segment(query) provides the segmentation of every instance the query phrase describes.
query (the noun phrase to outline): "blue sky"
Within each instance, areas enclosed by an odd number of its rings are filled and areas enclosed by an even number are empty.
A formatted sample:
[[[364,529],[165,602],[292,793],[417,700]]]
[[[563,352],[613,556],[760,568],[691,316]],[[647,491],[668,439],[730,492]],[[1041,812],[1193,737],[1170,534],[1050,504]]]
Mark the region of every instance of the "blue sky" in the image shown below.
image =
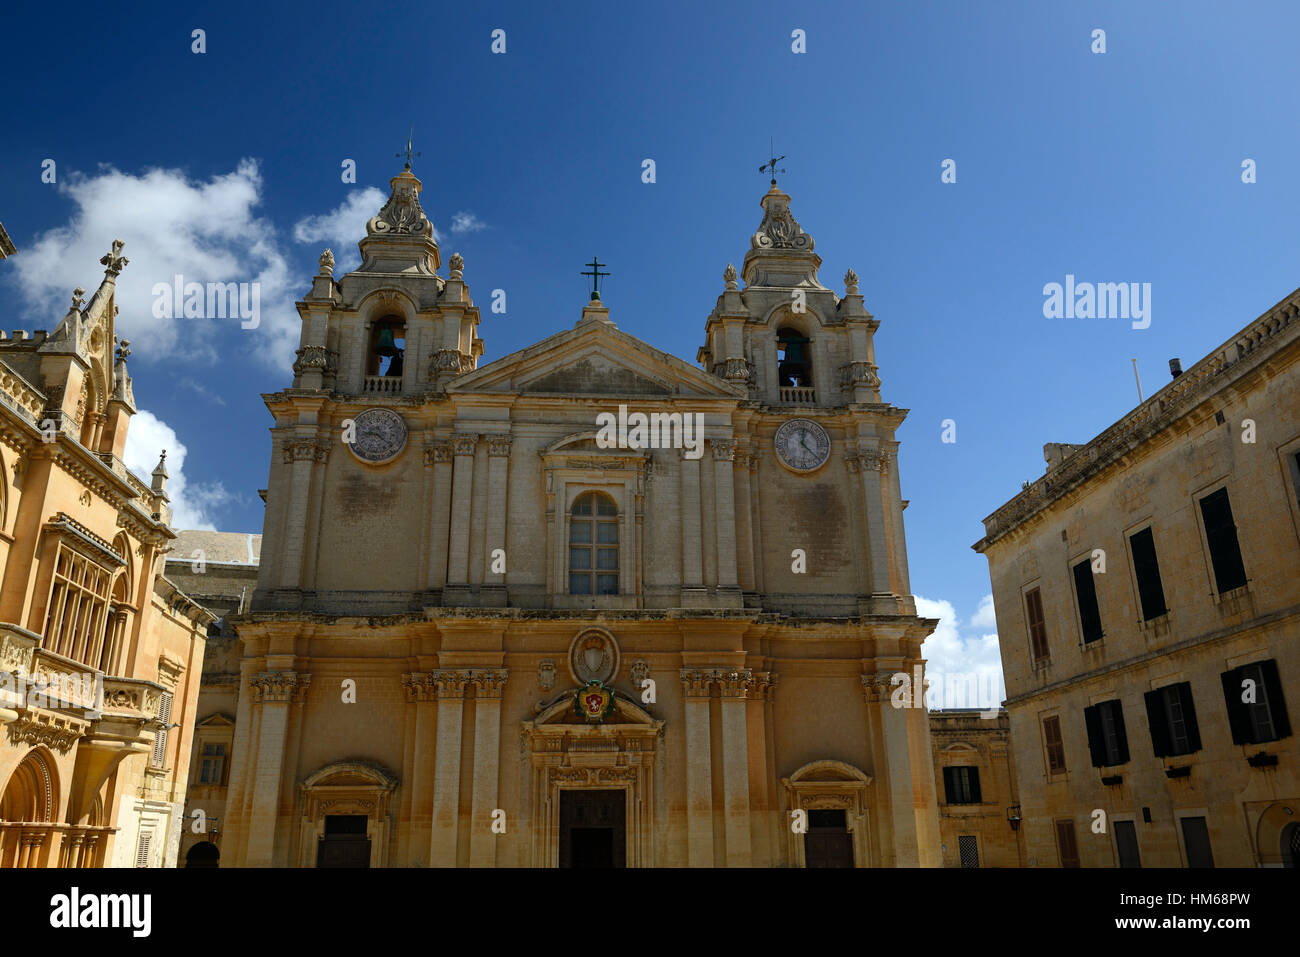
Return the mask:
[[[970,551],[985,516],[1043,470],[1043,442],[1087,440],[1137,403],[1131,360],[1137,358],[1147,395],[1165,381],[1170,356],[1190,364],[1300,284],[1300,233],[1296,232],[1300,7],[1291,3],[952,3],[350,4],[163,6],[24,5],[8,12],[0,48],[9,78],[0,155],[0,217],[21,252],[0,266],[8,329],[54,326],[76,285],[94,289],[111,238],[126,240],[119,324],[133,341],[139,459],[168,443],[186,523],[260,530],[271,422],[259,395],[289,385],[295,299],[306,292],[321,248],[330,244],[346,267],[413,123],[424,207],[439,231],[444,258],[461,251],[471,292],[484,307],[494,287],[508,291],[507,315],[483,314],[488,361],[573,325],[585,298],[582,265],[596,252],[611,269],[604,296],[619,327],[692,362],[728,262],[739,264],[759,219],[769,136],[786,157],[781,184],[824,260],[821,280],[838,291],[847,266],[858,271],[867,308],[882,322],[875,343],[885,399],[912,412],[899,434],[913,588],[946,623],[927,651],[995,663],[985,559]],[[228,320],[154,320],[148,289],[180,268],[198,280],[261,281],[263,322],[255,331]],[[1042,287],[1069,274],[1082,281],[1151,283],[1151,327],[1137,331],[1121,319],[1044,319]],[[957,420],[957,443],[940,442],[945,418]],[[357,161],[357,184],[340,181],[343,160]],[[506,30],[506,54],[490,53],[495,28]],[[642,159],[656,160],[656,183],[641,182]],[[956,160],[957,182],[941,183],[943,160]],[[1257,183],[1242,183],[1242,160],[1256,161]],[[1095,28],[1106,30],[1106,53],[1090,52]],[[206,53],[191,53],[193,29],[205,30]],[[792,53],[792,30],[806,31],[806,53]],[[55,160],[56,183],[41,182],[45,159]]]

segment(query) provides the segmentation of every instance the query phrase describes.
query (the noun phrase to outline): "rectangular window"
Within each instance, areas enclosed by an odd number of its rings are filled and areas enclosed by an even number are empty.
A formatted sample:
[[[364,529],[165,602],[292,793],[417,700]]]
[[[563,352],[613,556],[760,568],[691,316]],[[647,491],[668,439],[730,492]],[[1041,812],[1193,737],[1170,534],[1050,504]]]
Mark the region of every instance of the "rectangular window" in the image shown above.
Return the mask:
[[[1167,610],[1154,543],[1152,530],[1148,527],[1130,536],[1130,544],[1142,611],[1143,621],[1149,621],[1164,614]]]
[[[1086,559],[1072,566],[1081,622],[1084,644],[1102,639],[1103,635],[1091,559]]]
[[[976,835],[959,835],[959,855],[962,868],[979,868],[978,842]]]
[[[226,747],[224,743],[209,743],[202,746],[199,783],[220,786],[223,782],[223,777],[226,753]]]
[[[1146,693],[1145,701],[1154,753],[1157,758],[1189,754],[1200,750],[1201,744],[1190,683],[1184,682],[1179,684],[1171,685]]]
[[[1187,817],[1180,819],[1189,868],[1214,868],[1214,862],[1205,817]]]
[[[108,571],[59,542],[47,614],[43,648],[90,665],[98,665],[105,635],[111,575]]]
[[[1047,751],[1048,767],[1050,773],[1058,773],[1066,770],[1066,761],[1059,716],[1051,716],[1043,719],[1044,739]]]
[[[1035,664],[1049,660],[1049,655],[1043,610],[1040,591],[1037,587],[1027,592],[1025,596],[1028,623],[1031,645],[1032,658]]]
[[[1276,660],[1270,660],[1254,663],[1222,673],[1221,678],[1230,727],[1234,744],[1261,744],[1289,737],[1291,731]]]
[[[1057,820],[1055,824],[1059,854],[1062,868],[1079,868],[1080,864],[1073,820]]]
[[[1226,488],[1222,488],[1199,501],[1217,589],[1220,594],[1244,586],[1247,581],[1228,495]]]
[[[1129,760],[1129,752],[1121,702],[1117,699],[1100,703],[1084,709],[1085,724],[1088,734],[1090,754],[1093,766],[1102,767],[1124,764]]]
[[[165,726],[170,724],[170,711],[173,697],[171,693],[163,692],[160,696],[160,703],[158,717],[159,721],[163,723],[164,727],[157,731],[151,763],[152,768],[161,768],[165,766],[169,728]]]
[[[151,829],[142,829],[139,835],[135,861],[135,867],[140,868],[146,868],[150,866],[149,861],[149,856],[153,833]]]
[[[944,781],[947,804],[981,804],[981,796],[978,767],[969,766],[954,766],[944,768]]]
[[[1141,863],[1135,825],[1133,821],[1112,821],[1119,862],[1119,867],[1124,868],[1141,868]]]

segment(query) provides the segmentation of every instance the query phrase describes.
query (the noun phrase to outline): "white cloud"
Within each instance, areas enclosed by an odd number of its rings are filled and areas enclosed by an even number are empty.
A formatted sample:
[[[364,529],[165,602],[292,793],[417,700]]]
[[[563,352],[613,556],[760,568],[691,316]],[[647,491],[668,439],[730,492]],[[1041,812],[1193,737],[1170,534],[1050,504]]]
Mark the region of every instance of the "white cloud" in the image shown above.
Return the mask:
[[[932,708],[996,708],[1005,695],[997,633],[963,635],[958,624],[961,620],[950,601],[928,599],[918,595],[915,599],[918,616],[939,619],[939,623],[932,635],[923,643],[922,651],[927,661],[927,676],[931,682],[927,704]],[[984,612],[985,601],[991,602],[991,598],[983,601],[971,620],[973,627]]]
[[[234,496],[226,490],[220,481],[191,483],[184,470],[187,449],[170,426],[147,410],[139,410],[129,423],[123,460],[127,467],[149,485],[161,451],[166,450],[165,468],[170,475],[165,486],[173,512],[172,527],[178,529],[216,530],[213,513],[234,500]]]
[[[987,594],[981,600],[979,606],[969,622],[971,628],[997,629],[992,594]]]
[[[293,237],[297,243],[320,243],[332,250],[336,260],[335,275],[339,276],[355,268],[360,262],[357,243],[366,236],[366,222],[380,211],[388,197],[374,186],[358,190],[352,190],[341,204],[329,212],[300,219],[293,227]]]
[[[450,230],[454,234],[479,231],[488,228],[487,224],[478,218],[472,211],[460,211],[453,214]]]
[[[104,166],[94,176],[70,171],[56,188],[76,205],[67,224],[48,230],[13,258],[15,280],[38,327],[51,328],[66,311],[73,286],[81,285],[90,296],[101,280],[98,263],[114,238],[122,238],[129,262],[117,280],[115,301],[121,311],[115,323],[119,336],[130,339],[137,359],[218,359],[217,332],[232,330],[249,339],[249,349],[280,369],[290,364],[300,331],[287,265],[271,222],[257,215],[263,184],[257,161],[245,158],[232,173],[216,175],[206,181],[191,180],[182,170],[154,168],[135,175]],[[256,329],[242,330],[238,319],[160,319],[153,317],[154,283],[171,284],[178,273],[187,282],[257,282],[260,286],[260,322]]]

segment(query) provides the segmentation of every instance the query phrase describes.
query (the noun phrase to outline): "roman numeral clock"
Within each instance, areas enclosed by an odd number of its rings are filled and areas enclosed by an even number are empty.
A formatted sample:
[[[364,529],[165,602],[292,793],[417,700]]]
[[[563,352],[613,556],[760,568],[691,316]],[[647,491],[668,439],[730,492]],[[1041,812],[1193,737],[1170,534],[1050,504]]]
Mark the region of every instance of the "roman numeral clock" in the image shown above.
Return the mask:
[[[828,461],[830,452],[830,439],[825,429],[811,419],[797,418],[787,421],[778,428],[774,440],[775,451],[779,460],[785,467],[798,474],[808,474],[821,468]]]

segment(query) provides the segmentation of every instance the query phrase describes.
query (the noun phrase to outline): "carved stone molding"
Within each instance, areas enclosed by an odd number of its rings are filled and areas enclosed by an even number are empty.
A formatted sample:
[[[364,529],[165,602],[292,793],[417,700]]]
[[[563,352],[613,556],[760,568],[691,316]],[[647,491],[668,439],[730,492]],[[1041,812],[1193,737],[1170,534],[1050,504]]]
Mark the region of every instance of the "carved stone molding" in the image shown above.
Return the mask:
[[[508,457],[511,452],[511,448],[513,439],[509,436],[492,436],[488,438],[488,453],[490,457]]]
[[[438,464],[451,462],[453,458],[452,447],[447,443],[435,443],[424,446],[424,466],[429,467]]]
[[[649,666],[643,659],[639,659],[631,665],[630,674],[631,681],[633,688],[639,691],[641,690],[644,682],[649,676]]]
[[[708,698],[713,680],[714,672],[707,670],[681,669],[680,674],[684,692],[686,698]]]
[[[411,672],[402,674],[403,695],[406,702],[412,703],[436,700],[436,688],[429,673],[419,672]]]
[[[745,358],[729,357],[724,360],[723,367],[723,377],[728,380],[747,381],[751,378],[752,371],[751,365]]]
[[[753,677],[752,671],[747,669],[736,671],[719,671],[715,673],[715,680],[719,687],[721,696],[725,699],[743,699],[747,697],[752,687]]]
[[[479,437],[477,434],[464,433],[458,433],[452,436],[451,443],[453,450],[455,456],[473,456]]]
[[[334,371],[337,361],[338,352],[319,345],[308,345],[296,350],[297,359],[293,365],[293,371],[296,376],[310,370],[318,370],[323,372]]]
[[[885,454],[883,450],[875,449],[867,449],[859,452],[857,457],[861,468],[867,470],[881,472],[885,470],[886,464]]]
[[[476,699],[501,698],[508,678],[508,672],[505,668],[496,670],[475,670],[470,672],[470,679],[474,685]]]
[[[716,461],[734,461],[736,456],[736,446],[733,442],[719,441],[710,442],[713,450],[713,456]]]
[[[538,670],[538,684],[541,689],[547,691],[554,687],[557,675],[557,667],[554,659],[544,659],[539,663]]]
[[[845,458],[845,464],[848,470],[851,475],[857,475],[860,470],[860,464],[856,456],[849,456]]]
[[[436,689],[439,698],[452,699],[464,698],[466,690],[471,682],[471,672],[467,670],[445,669],[440,669],[430,672],[430,681]]]
[[[299,461],[307,461],[324,462],[328,457],[331,447],[330,443],[314,440],[288,440],[282,444],[283,460],[287,465]]]
[[[302,704],[311,681],[311,674],[288,671],[269,671],[250,676],[249,685],[253,703],[286,703],[291,701],[296,704]]]
[[[60,753],[66,753],[85,732],[89,724],[59,715],[31,711],[5,726],[10,742],[15,745],[44,745]]]
[[[864,386],[871,389],[879,389],[881,381],[877,373],[877,367],[868,362],[862,361],[854,361],[841,367],[842,384],[847,387]]]

